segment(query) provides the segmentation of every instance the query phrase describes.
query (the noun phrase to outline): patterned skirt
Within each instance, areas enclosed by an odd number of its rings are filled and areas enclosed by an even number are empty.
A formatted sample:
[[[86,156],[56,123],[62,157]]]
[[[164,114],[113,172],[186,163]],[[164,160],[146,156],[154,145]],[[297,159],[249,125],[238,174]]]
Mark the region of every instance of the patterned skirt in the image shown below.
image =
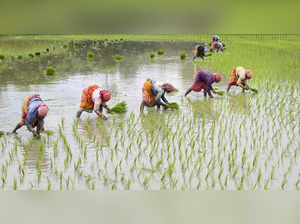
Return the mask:
[[[97,85],[93,85],[88,87],[84,89],[83,90],[81,96],[80,108],[86,109],[89,110],[93,109],[94,105],[94,103],[92,99],[92,95],[95,90],[99,88],[101,88]]]
[[[152,93],[151,88],[151,83],[150,81],[146,81],[144,84],[143,88],[142,89],[142,97],[145,104],[151,107],[152,106],[155,104],[155,95]]]

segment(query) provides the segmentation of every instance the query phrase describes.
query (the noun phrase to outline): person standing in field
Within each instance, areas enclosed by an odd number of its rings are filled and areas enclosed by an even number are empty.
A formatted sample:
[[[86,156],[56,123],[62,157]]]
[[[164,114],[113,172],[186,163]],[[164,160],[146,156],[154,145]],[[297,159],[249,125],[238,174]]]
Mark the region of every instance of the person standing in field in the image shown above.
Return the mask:
[[[79,110],[77,112],[76,117],[79,119],[83,111],[90,113],[94,112],[100,117],[104,119],[108,119],[107,118],[102,112],[104,107],[106,109],[109,114],[111,112],[110,111],[109,107],[105,104],[110,100],[111,96],[111,92],[107,90],[101,88],[97,85],[93,85],[83,89],[81,97],[81,101]]]
[[[212,86],[212,85],[215,81],[217,83],[221,81],[222,77],[220,74],[215,73],[211,73],[205,70],[203,70],[197,71],[197,66],[195,63],[194,68],[194,79],[193,83],[190,88],[186,91],[185,96],[187,96],[191,91],[200,92],[203,88],[204,92],[204,96],[207,97],[207,93],[210,97],[211,98],[213,98],[213,96],[211,92],[216,93]]]
[[[144,106],[151,107],[157,106],[157,109],[160,109],[160,106],[163,106],[165,110],[166,109],[168,108],[168,101],[165,96],[166,93],[169,93],[175,90],[174,86],[172,84],[168,83],[161,84],[153,80],[149,79],[147,79],[147,80],[144,84],[142,90],[142,98],[143,98],[142,102],[140,106],[140,112],[144,112]]]
[[[29,131],[33,133],[34,136],[39,136],[42,131],[43,133],[44,129],[44,118],[46,117],[49,110],[47,106],[48,105],[45,105],[40,97],[40,94],[34,94],[36,95],[29,96],[26,98],[23,104],[22,111],[22,118],[21,122],[19,122],[15,128],[12,132],[12,133],[16,133],[16,131],[25,125]]]
[[[252,78],[253,74],[252,71],[241,66],[239,66],[234,68],[231,74],[229,83],[228,85],[227,92],[229,92],[230,88],[233,86],[238,86],[242,88],[244,93],[244,91],[249,89],[249,87],[247,83],[247,80]]]

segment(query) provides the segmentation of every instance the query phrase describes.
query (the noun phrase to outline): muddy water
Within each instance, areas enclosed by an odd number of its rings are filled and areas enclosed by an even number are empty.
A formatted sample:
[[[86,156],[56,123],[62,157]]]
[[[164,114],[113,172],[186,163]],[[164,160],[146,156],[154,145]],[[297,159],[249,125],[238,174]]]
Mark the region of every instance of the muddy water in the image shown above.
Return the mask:
[[[87,148],[87,155],[81,166],[83,175],[86,181],[81,181],[76,175],[74,169],[66,168],[66,152],[61,152],[54,162],[53,155],[53,147],[57,134],[48,139],[45,150],[40,154],[39,141],[33,141],[33,148],[26,153],[25,176],[24,184],[18,180],[19,176],[18,166],[23,163],[25,151],[22,147],[13,155],[13,150],[15,142],[29,144],[33,136],[24,129],[18,131],[18,136],[6,136],[5,145],[2,150],[1,164],[8,168],[6,188],[11,189],[16,178],[20,189],[47,189],[52,182],[51,189],[70,189],[66,186],[72,185],[73,189],[115,188],[124,189],[121,174],[131,181],[131,189],[141,189],[147,185],[147,189],[171,188],[176,189],[193,189],[199,185],[199,189],[215,189],[215,178],[210,179],[206,177],[214,160],[221,155],[226,156],[224,163],[227,168],[234,157],[240,163],[245,148],[249,158],[248,163],[254,166],[255,149],[262,148],[262,153],[256,158],[261,168],[250,171],[249,178],[241,185],[234,182],[235,177],[242,178],[242,174],[246,170],[247,164],[236,173],[230,168],[227,175],[233,179],[225,189],[235,189],[239,186],[247,190],[264,188],[264,184],[254,184],[260,174],[262,181],[267,182],[274,166],[279,166],[275,176],[267,186],[272,189],[280,188],[285,172],[290,169],[287,183],[288,189],[295,189],[299,170],[298,143],[292,139],[299,139],[299,127],[292,125],[293,130],[282,130],[284,124],[273,120],[263,109],[257,95],[249,94],[240,94],[240,90],[234,90],[232,95],[224,97],[217,96],[213,101],[206,101],[203,97],[203,93],[191,93],[188,101],[182,97],[185,91],[191,84],[195,65],[191,62],[193,42],[125,42],[121,44],[113,43],[105,48],[95,47],[93,42],[86,42],[84,47],[79,48],[72,42],[64,54],[55,55],[55,52],[44,56],[18,61],[10,59],[0,72],[0,118],[1,130],[11,131],[20,119],[23,100],[30,94],[39,93],[50,109],[44,128],[58,132],[60,124],[72,151],[71,167],[82,157],[82,149],[74,136],[73,124],[76,111],[79,107],[81,90],[91,84],[97,84],[112,91],[112,100],[108,103],[109,107],[123,100],[128,103],[128,113],[123,116],[116,116],[116,123],[111,116],[107,123],[109,136],[114,134],[120,122],[127,119],[132,112],[136,117],[116,138],[112,138],[112,148],[116,142],[122,142],[116,157],[108,161],[112,154],[105,150],[102,155],[102,161],[98,162],[95,157],[95,149],[97,144],[88,137],[87,124],[96,133],[96,114],[83,113],[77,128]],[[146,147],[146,142],[138,143],[140,138],[131,136],[123,140],[127,134],[138,128],[146,130],[161,126],[150,119],[141,125],[139,121],[139,106],[142,96],[141,87],[147,78],[174,84],[181,91],[166,98],[181,104],[181,112],[168,112],[166,116],[154,114],[148,115],[160,119],[168,119],[175,124],[168,138],[173,139],[173,146],[179,145],[180,137],[184,136],[183,145],[188,148],[191,138],[200,149],[183,157],[195,162],[205,148],[216,148],[215,153],[207,151],[202,168],[197,166],[197,170],[204,169],[203,173],[196,174],[196,166],[187,167],[186,177],[190,179],[189,185],[180,177],[182,168],[178,162],[174,169],[178,185],[160,183],[162,171],[149,176],[149,151],[145,150],[142,156],[138,154],[138,148]],[[126,158],[125,149],[130,143],[137,144],[136,153],[129,155],[128,164],[117,165]],[[225,132],[223,136],[203,145],[195,138],[199,137],[211,139],[216,127],[219,132]],[[52,77],[45,76],[44,71],[47,66],[57,67],[57,74]],[[166,54],[150,59],[149,54],[159,49],[163,49]],[[136,155],[140,162],[134,172],[130,171]],[[37,162],[42,173],[41,181],[37,185]],[[238,143],[241,147],[231,154],[226,151]],[[117,53],[125,57],[118,63],[112,59]],[[217,85],[220,89],[225,90],[227,81],[226,79]],[[92,60],[85,57],[90,50],[96,54]],[[294,117],[296,107],[291,105],[289,117]],[[187,60],[180,60],[179,55],[184,52],[188,54]],[[226,170],[219,181],[226,183]],[[163,162],[166,170],[170,164],[169,159]],[[202,127],[211,130],[206,133],[200,133]],[[197,184],[206,178],[207,186]],[[217,168],[214,174],[216,178],[222,170]],[[61,173],[63,177],[63,187],[59,186]],[[149,184],[140,184],[139,177]],[[158,151],[162,154],[165,146],[161,146]],[[225,151],[221,153],[217,149],[223,146]],[[242,117],[244,123],[234,122]],[[254,134],[256,128],[266,127]],[[248,115],[249,109],[256,114]],[[299,85],[293,94],[298,94]],[[114,170],[119,169],[119,178]],[[224,184],[220,184],[216,189],[221,189]],[[134,173],[134,178],[130,179],[130,173]],[[275,140],[268,142],[268,136]],[[174,158],[181,156],[178,151]],[[95,177],[102,175],[98,182]],[[202,120],[194,120],[198,115]],[[135,129],[131,123],[137,124]],[[226,159],[232,155],[231,161]],[[160,161],[157,154],[156,162]],[[239,130],[243,125],[245,130]],[[95,181],[90,186],[90,180]],[[237,133],[230,129],[236,129]],[[183,131],[178,133],[177,129]],[[294,158],[293,163],[289,162]],[[256,139],[254,143],[252,137]]]

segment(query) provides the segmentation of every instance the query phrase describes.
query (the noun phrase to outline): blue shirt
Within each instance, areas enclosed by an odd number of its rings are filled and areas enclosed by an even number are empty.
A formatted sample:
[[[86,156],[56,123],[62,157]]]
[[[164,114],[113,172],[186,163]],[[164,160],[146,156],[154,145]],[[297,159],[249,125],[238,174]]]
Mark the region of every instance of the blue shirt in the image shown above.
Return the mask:
[[[38,110],[39,105],[43,104],[43,101],[39,98],[32,98],[29,102],[28,111],[25,122],[26,125],[32,125],[34,124],[32,123],[36,121],[42,126],[44,122],[43,120],[44,118],[37,117]],[[37,121],[36,119],[37,118]]]

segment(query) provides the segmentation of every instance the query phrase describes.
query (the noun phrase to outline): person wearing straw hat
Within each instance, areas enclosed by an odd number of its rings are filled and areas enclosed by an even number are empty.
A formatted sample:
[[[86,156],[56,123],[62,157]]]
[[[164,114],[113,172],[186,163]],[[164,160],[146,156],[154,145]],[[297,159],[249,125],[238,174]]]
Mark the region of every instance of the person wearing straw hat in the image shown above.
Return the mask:
[[[140,106],[140,112],[144,112],[144,106],[151,107],[157,106],[157,109],[160,109],[160,106],[163,106],[165,110],[166,109],[168,108],[168,101],[165,96],[165,93],[169,93],[174,91],[175,89],[173,85],[169,83],[167,83],[161,84],[153,80],[149,79],[147,79],[147,80],[144,84],[142,90],[142,102]]]
[[[31,96],[28,96],[25,100],[23,104],[22,111],[22,118],[21,122],[19,122],[13,131],[15,134],[17,130],[23,126],[26,125],[27,129],[31,132],[32,132],[34,136],[39,136],[42,131],[43,133],[44,129],[44,118],[46,117],[49,110],[48,108],[41,99],[39,94],[35,94]]]
[[[244,91],[249,89],[249,87],[247,83],[247,80],[252,78],[253,76],[253,75],[252,71],[241,66],[239,66],[234,68],[231,74],[230,79],[227,90],[228,93],[230,89],[233,86],[238,86],[242,88],[244,93]]]
[[[111,96],[111,91],[100,88],[98,85],[93,85],[83,89],[81,97],[81,101],[79,110],[77,112],[76,117],[79,119],[83,111],[90,113],[94,112],[100,117],[104,119],[108,119],[107,118],[103,113],[103,108],[105,108],[109,114],[110,113],[110,111],[109,107],[105,104],[110,100]]]
[[[220,74],[216,73],[211,73],[205,70],[201,70],[197,72],[197,66],[195,63],[194,68],[194,72],[195,74],[193,83],[190,88],[186,91],[185,96],[187,96],[191,91],[200,92],[203,88],[204,92],[204,96],[207,97],[207,93],[210,97],[211,98],[213,98],[211,91],[214,93],[216,93],[212,86],[212,85],[215,81],[216,83],[221,81],[222,77]]]

